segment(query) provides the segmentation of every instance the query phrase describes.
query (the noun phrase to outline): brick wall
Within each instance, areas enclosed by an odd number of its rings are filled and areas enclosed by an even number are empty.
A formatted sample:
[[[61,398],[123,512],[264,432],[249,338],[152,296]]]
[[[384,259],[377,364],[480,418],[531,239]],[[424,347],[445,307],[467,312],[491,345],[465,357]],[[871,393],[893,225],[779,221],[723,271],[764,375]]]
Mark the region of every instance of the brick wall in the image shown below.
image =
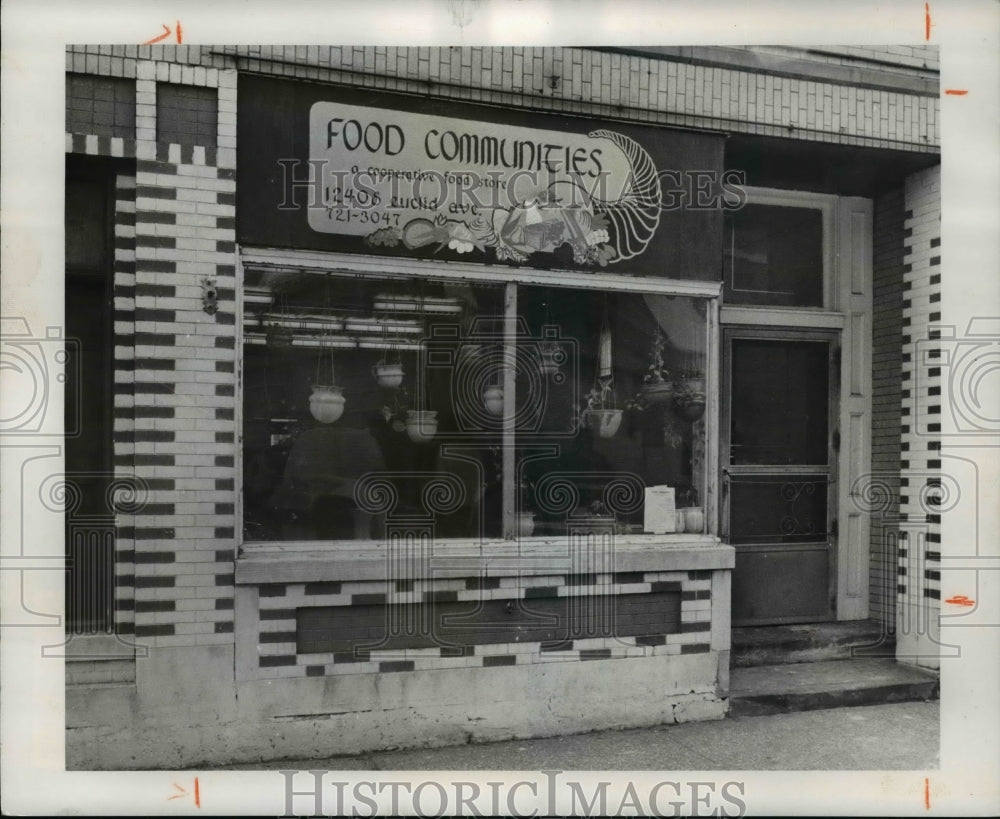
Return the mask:
[[[903,263],[904,253],[904,191],[900,188],[880,196],[874,204],[873,256],[872,423],[872,467],[870,506],[874,507],[871,524],[869,603],[870,616],[890,628],[894,628],[897,563],[896,544],[899,503],[901,363]]]
[[[899,548],[899,605],[908,604],[908,610],[927,610],[930,618],[936,618],[940,610],[940,517],[935,498],[942,481],[941,442],[942,389],[939,364],[940,354],[934,342],[941,337],[941,309],[940,262],[941,256],[940,165],[909,176],[905,183],[903,302],[901,435],[900,524],[908,533]]]
[[[931,45],[861,45],[857,46],[835,45],[824,45],[808,48],[797,48],[778,46],[754,46],[752,50],[793,58],[844,65],[861,66],[868,64],[878,64],[880,68],[908,74],[925,73],[939,69],[939,47]]]
[[[277,584],[254,586],[256,622],[240,623],[244,655],[239,664],[244,679],[365,674],[378,672],[511,665],[564,661],[580,661],[709,652],[712,640],[712,571],[626,572],[611,574],[453,578],[401,581],[367,581]],[[421,644],[418,619],[448,615],[447,606],[464,605],[463,613],[468,616],[478,604],[480,616],[502,601],[524,620],[521,627],[491,623],[462,638],[447,625],[434,633],[462,640],[457,650]],[[345,630],[318,640],[315,632],[302,625],[341,622]],[[569,629],[598,625],[604,631],[613,623],[613,634],[566,638]],[[396,638],[403,638],[406,648],[387,631],[391,622],[408,628]],[[356,652],[334,641],[357,633]],[[532,610],[544,620],[545,628],[528,628]],[[318,651],[317,642],[329,643],[325,651]],[[672,605],[658,597],[676,597]],[[341,612],[339,617],[328,614],[334,608]],[[385,647],[370,647],[385,639]]]
[[[939,145],[938,98],[820,82],[581,48],[545,47],[443,47],[281,46],[167,46],[73,47],[68,56],[67,70],[107,73],[125,69],[116,62],[130,55],[162,61],[164,65],[175,60],[203,71],[234,67],[255,72],[493,104],[586,115],[599,118],[712,129],[854,145],[936,151]],[[881,55],[903,61],[904,55]]]
[[[118,518],[116,570],[117,631],[121,634],[135,633],[139,645],[196,645],[233,642],[233,563],[235,556],[235,159],[236,72],[127,58],[123,47],[115,53],[76,55],[73,68],[136,79],[135,133],[132,138],[95,134],[66,133],[67,152],[136,158],[135,176],[118,176],[115,227],[115,384],[114,459],[116,475],[137,475],[145,493],[137,510]],[[217,146],[156,142],[156,93],[158,81],[218,89]],[[203,280],[214,279],[219,297],[217,313],[203,310]]]
[[[135,403],[134,386],[135,270],[135,173],[127,175],[119,174],[116,179],[114,273],[113,293],[114,305],[114,354],[113,461],[116,478],[132,478],[135,474]],[[133,505],[124,513],[119,513],[116,543],[115,588],[115,628],[118,634],[133,634],[135,629],[135,518],[131,511],[144,505],[148,498],[144,484],[140,484]]]
[[[232,643],[236,488],[235,258],[236,68],[468,100],[614,118],[933,151],[937,143],[936,99],[574,48],[496,48],[81,46],[67,50],[67,71],[136,80],[135,138],[93,133],[67,133],[67,152],[136,158],[136,176],[119,178],[116,260],[116,380],[115,469],[136,474],[151,488],[147,506],[122,521],[118,545],[119,623],[154,644]],[[934,321],[937,278],[929,242],[937,241],[936,190],[926,173],[907,186],[907,290],[902,322],[913,328]],[[895,258],[888,238],[896,229],[898,202],[889,196],[881,204],[876,290],[882,312],[877,315],[876,428],[893,423]],[[156,98],[158,82],[218,89],[217,146],[157,143]],[[921,397],[904,393],[904,463],[918,470],[915,450],[935,444],[925,436],[911,442],[906,418]],[[222,303],[214,315],[202,310],[202,280],[215,278]],[[876,470],[894,463],[893,442],[879,438],[872,463]],[[887,557],[879,555],[873,563],[873,590],[885,587]],[[873,591],[872,611],[889,618],[891,603],[883,593]],[[921,470],[935,461],[930,450],[919,450]],[[901,513],[906,515],[908,477],[903,478]]]

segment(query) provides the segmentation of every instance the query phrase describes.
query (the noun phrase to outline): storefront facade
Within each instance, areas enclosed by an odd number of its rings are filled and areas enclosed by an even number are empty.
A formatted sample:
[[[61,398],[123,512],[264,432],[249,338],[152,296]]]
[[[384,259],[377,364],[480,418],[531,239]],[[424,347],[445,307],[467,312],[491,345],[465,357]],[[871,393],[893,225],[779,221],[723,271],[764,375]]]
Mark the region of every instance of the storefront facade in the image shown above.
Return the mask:
[[[224,756],[233,760],[360,751],[714,718],[726,715],[732,626],[878,619],[895,630],[897,600],[926,617],[935,604],[930,546],[911,569],[912,587],[896,579],[918,556],[896,545],[927,493],[899,487],[934,484],[933,443],[903,416],[925,418],[932,372],[912,376],[927,396],[906,392],[911,352],[933,320],[938,246],[936,88],[933,49],[882,52],[760,50],[754,71],[740,49],[70,48],[67,56],[67,293],[102,321],[79,322],[82,420],[93,433],[69,471],[98,473],[68,516],[69,548],[80,552],[68,599],[75,626],[68,652],[68,761],[70,768],[192,764]],[[99,559],[80,519],[114,521],[103,529]],[[933,544],[937,520],[922,514],[920,543]],[[928,446],[926,463],[914,463],[911,442]]]

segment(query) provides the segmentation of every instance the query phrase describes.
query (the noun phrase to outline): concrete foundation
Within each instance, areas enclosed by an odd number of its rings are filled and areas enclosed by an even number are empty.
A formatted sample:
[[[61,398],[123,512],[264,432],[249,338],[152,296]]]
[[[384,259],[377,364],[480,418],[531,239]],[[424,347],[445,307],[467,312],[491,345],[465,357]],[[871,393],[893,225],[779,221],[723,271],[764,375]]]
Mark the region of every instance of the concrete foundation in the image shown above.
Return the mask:
[[[155,769],[256,761],[286,757],[337,756],[404,747],[415,748],[555,735],[723,718],[727,709],[725,679],[720,680],[720,666],[728,667],[727,651],[571,663],[551,659],[507,668],[467,668],[316,679],[259,680],[228,690],[211,679],[228,659],[213,650],[198,651],[188,648],[177,654],[157,651],[149,661],[140,661],[139,679],[146,679],[149,695],[129,686],[73,686],[68,693],[67,769]],[[169,672],[183,656],[185,675]]]

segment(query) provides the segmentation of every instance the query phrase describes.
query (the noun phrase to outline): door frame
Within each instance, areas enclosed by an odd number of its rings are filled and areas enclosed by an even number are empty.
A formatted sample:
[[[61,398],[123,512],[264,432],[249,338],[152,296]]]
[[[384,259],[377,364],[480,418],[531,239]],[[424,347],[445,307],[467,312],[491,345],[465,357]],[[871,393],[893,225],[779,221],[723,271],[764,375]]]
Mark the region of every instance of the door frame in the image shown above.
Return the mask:
[[[743,339],[829,343],[828,380],[827,464],[823,466],[803,464],[784,467],[738,468],[735,473],[751,475],[755,473],[827,474],[827,540],[827,566],[826,615],[816,617],[767,617],[733,623],[738,626],[771,625],[786,623],[826,622],[836,619],[837,605],[838,530],[840,381],[841,377],[841,330],[826,328],[728,326],[723,328],[721,343],[722,350],[718,455],[719,459],[720,493],[718,530],[724,542],[729,543],[730,504],[731,500],[729,477],[733,472],[730,457],[732,410],[732,342]],[[768,544],[739,544],[732,547],[738,551],[765,551]],[[780,548],[776,551],[795,551],[800,544],[787,544],[788,548]]]
[[[879,476],[872,463],[873,203],[871,199],[746,186],[747,201],[753,203],[814,207],[824,211],[824,259],[825,301],[823,309],[720,304],[719,317],[721,328],[734,327],[832,328],[842,330],[839,426],[841,441],[838,463],[840,491],[836,507],[838,524],[836,620],[857,620],[869,617],[870,553],[870,512],[864,501],[867,488]],[[717,507],[717,521],[722,514],[720,502]],[[719,350],[718,371],[721,377],[721,354]]]

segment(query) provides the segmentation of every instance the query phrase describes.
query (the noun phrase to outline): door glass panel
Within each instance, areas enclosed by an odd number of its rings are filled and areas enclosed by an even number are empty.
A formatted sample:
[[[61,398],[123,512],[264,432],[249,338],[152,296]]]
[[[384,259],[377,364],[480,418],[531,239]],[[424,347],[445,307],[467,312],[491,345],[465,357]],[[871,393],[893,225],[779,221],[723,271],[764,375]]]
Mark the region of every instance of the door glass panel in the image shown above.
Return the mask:
[[[823,307],[823,239],[822,212],[815,208],[792,207],[750,204],[726,216],[726,225],[724,298],[728,303],[808,307]]]
[[[734,544],[751,543],[787,543],[824,542],[827,537],[827,475],[784,474],[756,475],[730,475],[729,480],[731,535],[730,542]]]
[[[734,339],[732,345],[732,394],[730,463],[734,465],[755,464],[785,465],[790,464],[826,464],[828,459],[829,345],[825,342],[779,341],[755,339]]]

